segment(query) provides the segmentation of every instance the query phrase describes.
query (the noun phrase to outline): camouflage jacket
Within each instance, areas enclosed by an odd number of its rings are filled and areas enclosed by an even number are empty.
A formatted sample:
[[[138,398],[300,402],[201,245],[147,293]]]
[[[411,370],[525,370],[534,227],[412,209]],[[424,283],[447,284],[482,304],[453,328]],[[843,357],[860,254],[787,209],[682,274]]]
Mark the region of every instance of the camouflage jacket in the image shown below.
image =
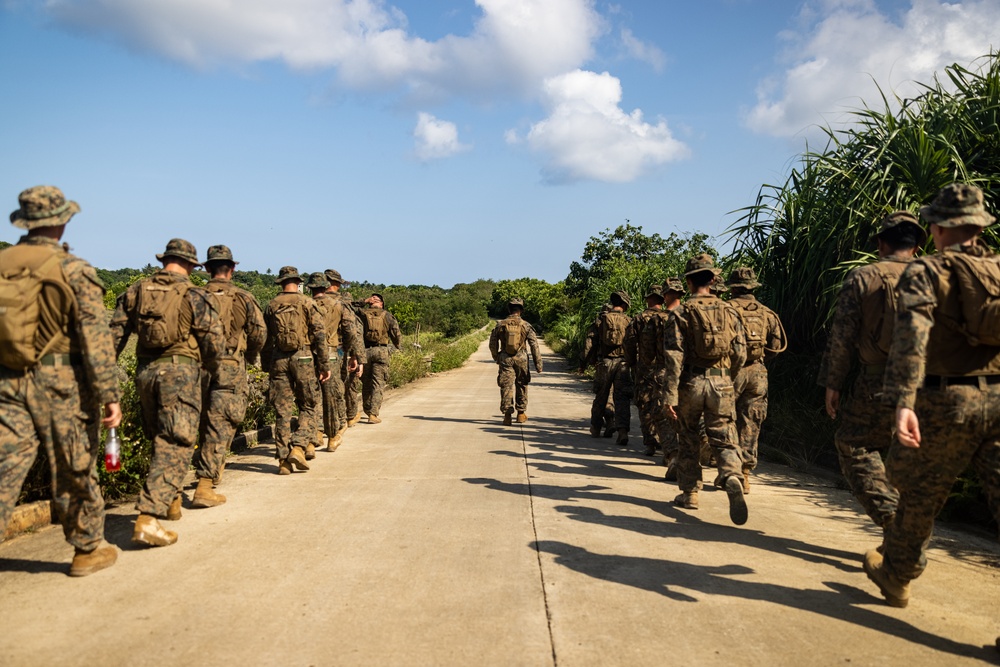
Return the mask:
[[[255,362],[265,343],[267,331],[262,312],[254,296],[249,292],[235,285],[231,281],[213,277],[205,287],[210,293],[215,289],[231,289],[235,297],[229,316],[230,321],[223,324],[227,335],[227,354],[241,354],[250,365]]]
[[[984,256],[995,254],[983,245],[966,246],[952,246],[939,253],[919,258],[909,264],[898,285],[899,303],[891,348],[884,377],[884,401],[899,407],[914,408],[917,390],[922,387],[926,376],[954,377],[959,376],[1000,375],[1000,346],[971,345],[963,334],[947,323],[962,322],[962,308],[955,279],[946,254],[950,251]]]
[[[343,348],[346,354],[362,362],[365,358],[363,340],[361,334],[361,326],[351,308],[334,294],[326,293],[315,298],[324,313],[324,322],[327,333],[328,351],[331,357],[336,354],[338,348]]]
[[[371,315],[384,317],[387,331],[387,340],[381,340],[376,344],[385,345],[390,343],[398,349],[402,343],[402,336],[400,328],[396,319],[389,311],[382,308],[374,308],[370,306],[363,310]],[[364,313],[358,316],[362,326],[362,335],[364,335],[367,327],[367,321]]]
[[[754,313],[758,313],[764,320],[763,340],[758,343],[763,345],[763,361],[768,361],[778,354],[786,347],[785,333],[779,318],[775,312],[757,300],[754,294],[750,293],[733,295],[727,302],[739,312],[742,318],[746,318]],[[750,352],[752,344],[747,326],[748,319],[744,319],[744,327],[747,340],[748,354],[746,364],[752,363]]]
[[[893,255],[881,259],[877,262],[853,269],[846,276],[839,295],[825,353],[821,362],[818,385],[839,391],[843,390],[848,376],[855,361],[866,366],[885,366],[889,350],[880,350],[877,341],[883,324],[880,318],[868,314],[863,306],[868,299],[885,300],[885,282],[895,286],[911,258],[906,255]]]
[[[672,311],[672,316],[665,321],[663,331],[663,343],[666,373],[664,388],[664,400],[667,405],[676,406],[678,402],[679,387],[682,374],[686,365],[701,366],[706,362],[696,358],[691,337],[698,334],[694,331],[687,301]],[[718,367],[729,369],[732,376],[743,367],[746,356],[746,346],[742,323],[739,314],[730,305],[733,336],[728,356],[716,363]],[[690,299],[708,300],[719,298],[713,295],[695,295]]]
[[[596,319],[588,328],[586,333],[580,355],[580,370],[582,371],[596,362],[596,357],[599,347],[597,343],[598,339],[598,326],[599,322]]]
[[[326,331],[323,311],[315,300],[296,292],[281,292],[269,302],[264,311],[264,318],[267,329],[267,338],[261,353],[262,363],[268,370],[276,356],[288,354],[274,349],[277,332],[277,324],[274,313],[276,307],[289,302],[296,302],[302,304],[302,310],[305,320],[307,341],[318,372],[323,373],[330,370]]]
[[[521,318],[517,319],[523,331],[523,342],[516,355],[511,358],[522,359],[527,363],[527,357],[529,348],[537,372],[542,372],[542,362],[538,344],[537,335],[531,324]],[[501,320],[494,328],[490,336],[488,345],[493,360],[498,363],[501,359],[501,342],[500,338]],[[513,319],[509,316],[506,320]]]
[[[226,354],[226,343],[224,329],[212,297],[204,289],[193,287],[187,291],[182,307],[190,309],[190,350],[202,363],[205,368],[212,372],[216,370],[220,361]],[[111,320],[111,328],[116,352],[119,356],[124,348],[130,335],[137,330],[139,297],[143,284],[152,278],[148,277],[136,282],[118,297],[116,309]],[[177,282],[190,280],[188,276],[161,269],[154,274],[162,279]],[[156,351],[143,349],[141,345],[137,349],[137,358],[156,356]]]
[[[67,337],[68,349],[52,349],[58,353],[79,353],[92,392],[102,405],[119,401],[119,390],[113,342],[108,327],[103,299],[105,289],[95,270],[88,262],[68,252],[68,247],[49,237],[24,235],[16,245],[29,245],[51,247],[52,252],[62,254],[61,266],[64,277],[75,299],[76,309],[71,309],[63,331],[51,333]],[[8,253],[12,247],[0,252]]]
[[[647,308],[631,320],[624,344],[626,365],[641,370],[662,368],[664,364],[664,357],[662,344],[665,321],[670,315],[670,311],[664,311],[660,309]]]

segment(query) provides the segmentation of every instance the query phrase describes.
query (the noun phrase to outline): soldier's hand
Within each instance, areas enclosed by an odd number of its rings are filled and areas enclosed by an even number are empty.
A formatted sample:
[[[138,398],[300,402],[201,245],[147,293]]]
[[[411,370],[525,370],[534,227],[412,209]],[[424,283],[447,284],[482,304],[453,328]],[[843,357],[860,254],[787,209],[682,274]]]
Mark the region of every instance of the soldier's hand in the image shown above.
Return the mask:
[[[332,372],[328,370],[320,373],[319,376],[320,383],[324,383],[329,380],[332,375]]]
[[[118,402],[104,404],[104,417],[101,421],[103,426],[106,428],[117,428],[120,424],[122,420],[122,413],[120,405]]]
[[[355,374],[359,376],[363,374],[364,367],[364,363],[358,363],[357,366],[356,372]]]
[[[357,369],[359,365],[358,360],[354,357],[350,357],[347,368],[349,372],[353,372]]]
[[[678,417],[674,406],[666,406],[666,410],[667,414],[672,421],[677,421]]]
[[[896,424],[897,438],[902,446],[913,448],[919,448],[921,437],[919,429],[919,421],[915,412],[909,408],[897,408],[896,413]]]
[[[839,410],[840,396],[840,391],[828,388],[827,387],[825,394],[825,406],[826,412],[831,419],[836,419]]]

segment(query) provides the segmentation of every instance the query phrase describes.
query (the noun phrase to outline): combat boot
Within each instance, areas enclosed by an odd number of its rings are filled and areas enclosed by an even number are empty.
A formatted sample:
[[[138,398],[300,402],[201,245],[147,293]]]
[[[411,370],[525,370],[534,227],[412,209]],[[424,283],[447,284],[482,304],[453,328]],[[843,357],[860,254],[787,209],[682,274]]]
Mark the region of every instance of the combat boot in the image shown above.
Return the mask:
[[[278,466],[278,475],[288,475],[292,474],[292,467],[288,460],[280,460]]]
[[[610,438],[615,434],[616,428],[613,423],[608,423],[606,426],[603,434],[605,438]]]
[[[326,451],[330,452],[334,452],[340,445],[342,443],[343,437],[339,431],[333,438],[328,440]]]
[[[516,421],[519,423],[525,423],[528,418],[525,412],[519,412],[517,415]]]
[[[620,447],[627,447],[628,443],[628,429],[618,429],[618,436],[615,444]]]
[[[165,519],[169,521],[179,521],[182,517],[182,497],[179,493],[171,503],[168,509]]]
[[[737,525],[742,525],[746,523],[748,519],[748,510],[743,491],[743,487],[741,476],[731,475],[725,480],[725,488],[729,501],[729,512],[732,522]]]
[[[133,543],[141,544],[151,546],[167,546],[173,544],[177,541],[177,533],[164,529],[156,518],[150,515],[144,514],[140,514],[136,520],[132,540]]]
[[[297,469],[303,471],[307,471],[310,469],[306,461],[303,450],[301,446],[296,445],[292,447],[290,453],[287,458],[286,461]]]
[[[674,504],[687,509],[697,510],[699,508],[698,495],[698,491],[692,491],[690,492],[683,492],[675,497]]]
[[[742,478],[743,490],[744,494],[750,494],[750,475],[751,469],[747,466],[743,466],[742,471]]]
[[[513,419],[513,413],[510,411],[505,411],[503,419],[503,425],[508,426],[512,425]]]
[[[657,446],[655,440],[651,437],[644,437],[645,450],[644,453],[645,456],[654,456],[656,451]]]
[[[111,545],[104,543],[99,547],[89,552],[85,552],[77,549],[68,572],[69,576],[79,577],[89,575],[113,565],[117,558],[117,549]]]
[[[876,550],[870,550],[864,555],[863,569],[870,580],[878,586],[883,596],[890,606],[902,608],[907,607],[910,594],[909,583],[903,583],[885,569],[883,556]]]
[[[220,505],[226,503],[226,497],[215,492],[213,488],[213,484],[211,478],[199,478],[198,484],[193,496],[191,504],[191,508],[206,508]]]
[[[304,457],[307,461],[315,459],[316,446],[312,443],[308,443],[306,447]]]
[[[373,415],[368,415],[368,423],[371,424],[378,424],[382,422],[382,421],[378,415],[372,414]]]
[[[348,427],[352,427],[360,422],[361,416],[360,411],[348,420],[347,425]]]
[[[669,482],[677,482],[677,455],[675,453],[665,456],[664,463],[666,467],[666,471],[664,477],[664,481]]]

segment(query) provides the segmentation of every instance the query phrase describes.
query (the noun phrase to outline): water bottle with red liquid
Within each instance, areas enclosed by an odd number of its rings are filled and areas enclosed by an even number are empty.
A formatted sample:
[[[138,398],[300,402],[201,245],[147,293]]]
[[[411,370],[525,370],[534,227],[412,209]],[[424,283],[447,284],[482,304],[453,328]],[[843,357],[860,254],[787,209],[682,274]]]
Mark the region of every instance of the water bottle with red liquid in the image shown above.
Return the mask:
[[[109,429],[105,444],[105,468],[107,472],[115,472],[120,470],[121,466],[121,443],[116,428]]]

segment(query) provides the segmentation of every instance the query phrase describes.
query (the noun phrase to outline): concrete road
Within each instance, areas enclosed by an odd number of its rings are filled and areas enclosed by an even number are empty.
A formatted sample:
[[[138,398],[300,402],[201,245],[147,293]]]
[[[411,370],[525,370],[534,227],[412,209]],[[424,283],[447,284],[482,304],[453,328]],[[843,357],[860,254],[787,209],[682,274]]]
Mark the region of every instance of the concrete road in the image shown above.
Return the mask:
[[[123,550],[115,567],[78,581],[64,575],[72,552],[56,526],[0,544],[0,665],[658,665],[962,665],[998,662],[993,639],[1000,633],[1000,548],[988,539],[941,529],[907,610],[887,607],[861,571],[861,554],[881,539],[847,493],[828,482],[773,465],[762,465],[749,497],[750,520],[743,528],[730,525],[724,492],[705,490],[699,511],[683,511],[670,504],[677,487],[661,482],[663,469],[641,455],[637,436],[627,451],[587,434],[590,388],[550,355],[531,385],[529,421],[522,426],[501,426],[494,366],[483,346],[464,368],[436,376],[389,395],[380,425],[357,425],[336,453],[319,452],[310,472],[279,477],[268,445],[230,459],[221,491],[230,498],[224,507],[184,511],[178,544],[160,549],[134,549],[129,542],[134,509],[119,506],[107,518],[108,539]]]

